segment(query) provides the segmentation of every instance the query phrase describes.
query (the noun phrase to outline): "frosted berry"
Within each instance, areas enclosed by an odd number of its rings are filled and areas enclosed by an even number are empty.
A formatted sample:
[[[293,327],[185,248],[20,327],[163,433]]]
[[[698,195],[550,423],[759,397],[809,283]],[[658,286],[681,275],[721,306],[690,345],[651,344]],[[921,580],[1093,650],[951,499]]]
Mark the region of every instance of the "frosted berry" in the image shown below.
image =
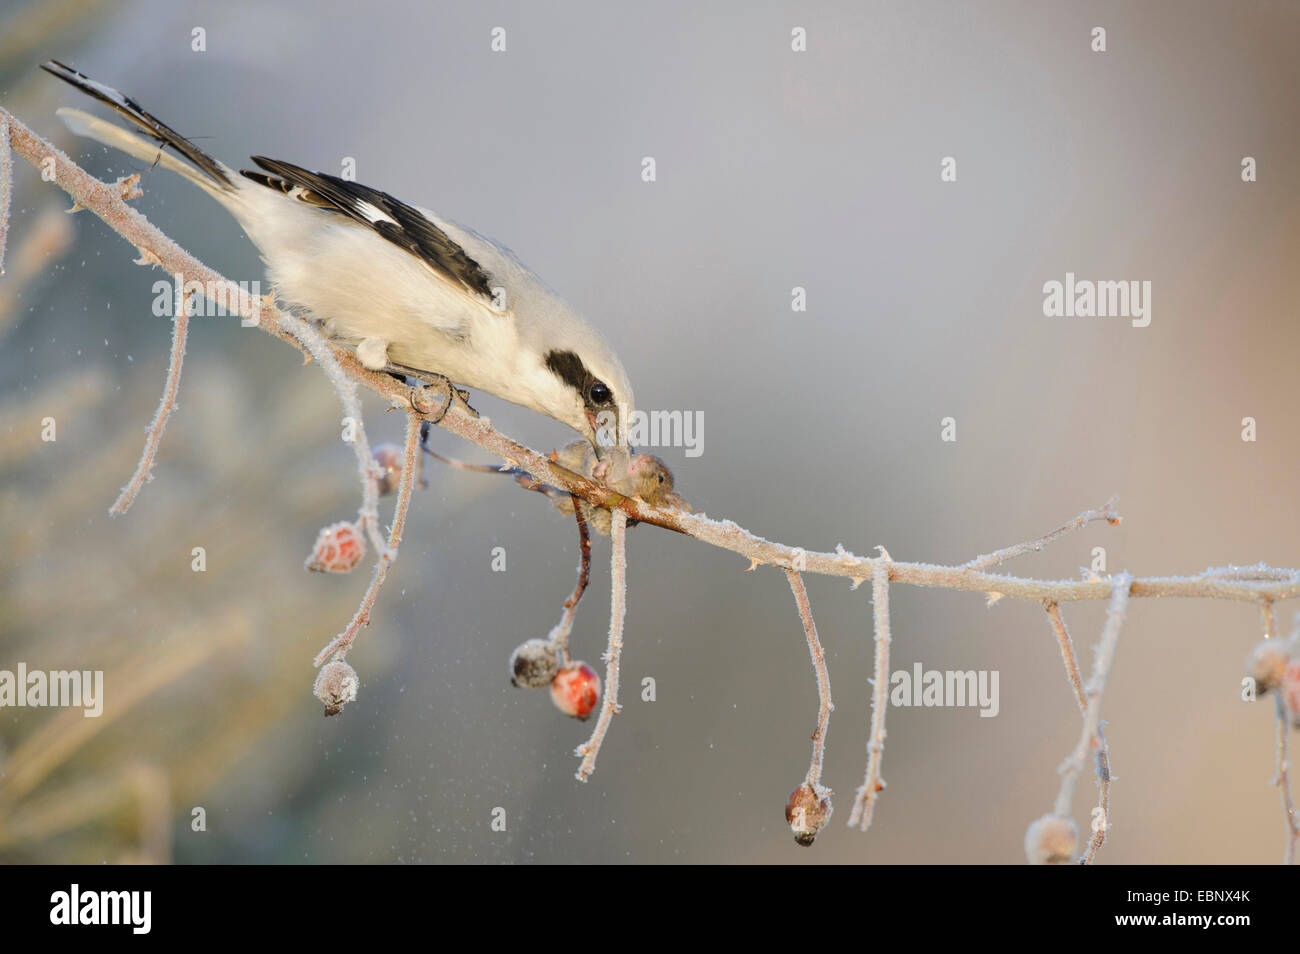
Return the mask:
[[[1029,864],[1063,864],[1071,862],[1075,859],[1078,843],[1078,829],[1072,819],[1056,815],[1049,814],[1038,819],[1029,826],[1025,838],[1025,850]]]
[[[325,527],[320,531],[312,552],[305,565],[308,570],[335,573],[346,573],[355,568],[364,556],[366,550],[363,533],[356,524],[344,521]]]
[[[832,791],[820,785],[815,789],[806,781],[791,793],[786,805],[785,816],[798,844],[805,847],[812,845],[817,834],[828,822],[833,812],[831,797]]]
[[[380,495],[387,495],[396,491],[399,485],[403,466],[404,455],[402,449],[391,443],[384,443],[374,447],[371,455],[377,464],[381,473],[378,479],[378,491]]]
[[[538,689],[551,685],[559,670],[559,666],[555,646],[545,639],[532,639],[525,642],[515,649],[510,659],[511,679],[512,684],[520,688]]]
[[[551,693],[554,704],[565,714],[582,720],[586,719],[595,708],[599,700],[600,692],[600,679],[594,670],[584,662],[577,662],[560,669],[551,683]]]
[[[356,699],[359,686],[359,679],[354,669],[345,661],[335,660],[322,667],[317,676],[314,687],[314,693],[326,706],[324,713],[326,717],[338,714],[344,705]]]
[[[1275,688],[1281,685],[1290,655],[1288,644],[1281,639],[1273,638],[1261,641],[1253,647],[1246,659],[1245,666],[1246,675],[1254,679],[1258,691],[1262,693]]]

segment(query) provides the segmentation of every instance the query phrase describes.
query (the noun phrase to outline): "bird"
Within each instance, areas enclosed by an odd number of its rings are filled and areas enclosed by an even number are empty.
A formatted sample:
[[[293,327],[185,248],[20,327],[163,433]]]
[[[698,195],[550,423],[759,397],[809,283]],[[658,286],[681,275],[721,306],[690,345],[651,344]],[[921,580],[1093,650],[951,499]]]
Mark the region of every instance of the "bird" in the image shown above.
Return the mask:
[[[602,458],[607,446],[626,446],[628,424],[635,412],[634,394],[622,363],[606,339],[506,247],[461,224],[357,182],[263,156],[250,157],[259,170],[234,169],[213,158],[122,93],[52,59],[41,68],[126,117],[145,137],[78,109],[60,108],[56,113],[72,131],[179,174],[226,207],[258,248],[278,297],[319,319],[332,339],[354,348],[359,362],[370,370],[446,383],[455,382],[549,416],[575,429]]]

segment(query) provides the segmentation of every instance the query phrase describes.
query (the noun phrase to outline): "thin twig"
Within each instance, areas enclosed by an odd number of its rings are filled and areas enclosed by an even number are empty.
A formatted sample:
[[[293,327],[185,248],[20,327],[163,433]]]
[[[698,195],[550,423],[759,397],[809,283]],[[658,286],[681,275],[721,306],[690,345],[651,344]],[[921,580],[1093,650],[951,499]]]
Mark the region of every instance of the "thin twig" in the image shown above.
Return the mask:
[[[1110,751],[1106,741],[1105,733],[1097,729],[1097,804],[1099,812],[1092,824],[1092,837],[1088,841],[1088,849],[1081,860],[1085,864],[1091,864],[1101,846],[1105,844],[1107,831],[1110,827]],[[1083,680],[1079,676],[1079,660],[1075,658],[1073,641],[1061,615],[1061,608],[1049,600],[1043,605],[1057,635],[1057,645],[1061,647],[1061,662],[1065,664],[1065,674],[1079,707],[1079,714],[1088,719],[1088,701],[1083,689]]]
[[[352,445],[357,462],[361,484],[362,498],[359,518],[376,552],[382,556],[387,546],[380,535],[378,509],[378,483],[379,471],[369,446],[355,380],[344,371],[328,342],[303,319],[282,311],[275,317],[279,326],[293,336],[318,363],[333,386],[343,406],[346,420],[352,422]]]
[[[1044,606],[1056,633],[1063,662],[1065,666],[1067,678],[1074,692],[1080,714],[1086,716],[1086,700],[1072,640],[1060,612],[1058,604],[1052,601],[1047,601]]]
[[[1103,732],[1098,728],[1097,736],[1096,769],[1099,787],[1098,806],[1099,812],[1094,818],[1091,837],[1087,851],[1081,860],[1085,864],[1090,864],[1105,840],[1109,826],[1109,805],[1111,774],[1109,760],[1108,746]],[[1056,603],[1048,601],[1045,607],[1056,634],[1067,677],[1073,691],[1081,716],[1087,719],[1087,701],[1081,679],[1072,639]]]
[[[626,560],[625,547],[627,515],[620,511],[614,511],[611,520],[611,613],[608,643],[605,659],[607,664],[602,708],[590,739],[576,749],[574,754],[581,757],[582,761],[575,777],[585,783],[594,771],[599,750],[613,717],[621,708],[618,703],[619,669],[626,604]]]
[[[878,561],[877,572],[872,575],[875,661],[872,698],[871,734],[867,746],[868,760],[864,783],[858,790],[848,823],[850,827],[856,826],[865,833],[870,826],[876,801],[885,787],[881,772],[885,736],[885,717],[888,703],[889,656],[891,639],[889,611],[889,587],[891,572],[891,561],[887,552],[882,549],[882,556]]]
[[[573,592],[563,605],[563,612],[560,620],[548,635],[548,641],[561,652],[564,666],[568,666],[571,662],[569,647],[569,639],[577,607],[589,583],[591,558],[591,545],[589,529],[577,497],[573,497],[574,513],[579,533],[580,553],[577,582]]]
[[[828,670],[824,652],[818,636],[805,585],[800,574],[789,568],[786,572],[804,630],[816,679],[819,699],[819,707],[816,728],[811,737],[813,742],[812,755],[806,781],[814,793],[821,793],[820,781],[830,714],[833,710]]]
[[[1087,761],[1089,752],[1100,748],[1100,705],[1115,653],[1120,632],[1128,607],[1132,576],[1121,572],[1112,579],[1112,595],[1108,608],[1106,622],[1098,649],[1092,673],[1084,691],[1086,701],[1083,724],[1080,740],[1074,751],[1061,766],[1062,781],[1054,811],[1059,817],[1069,817],[1075,784]]]
[[[314,666],[319,667],[331,656],[341,661],[350,649],[361,627],[370,623],[370,614],[391,564],[395,560],[403,533],[419,462],[421,418],[411,412],[408,416],[404,457],[392,522],[386,546],[381,549],[372,577],[359,607],[347,628],[318,653],[313,662]]]
[[[1099,789],[1098,812],[1091,826],[1093,833],[1084,856],[1079,860],[1086,866],[1094,861],[1097,852],[1105,842],[1110,825],[1109,805],[1111,776],[1108,747],[1103,731],[1099,728],[1097,734],[1098,745],[1095,760]]]
[[[1260,599],[1259,608],[1265,639],[1272,639],[1277,635],[1276,618],[1272,600],[1268,599]]]
[[[426,446],[423,452],[448,466],[467,471],[485,473],[504,474],[509,470],[504,470],[499,466],[476,464],[445,456]]]
[[[1287,830],[1283,865],[1295,865],[1300,851],[1300,822],[1298,822],[1292,795],[1289,777],[1289,737],[1290,721],[1283,698],[1279,692],[1276,701],[1276,748],[1274,784],[1278,787],[1284,813],[1284,820]]]
[[[6,117],[0,115],[0,275],[4,274],[5,251],[10,219],[13,169],[10,139],[10,126]]]
[[[134,474],[109,510],[110,515],[119,515],[127,512],[142,487],[153,478],[151,473],[157,451],[168,420],[174,409],[179,387],[188,331],[189,311],[193,298],[183,293],[183,283],[178,280],[174,305],[173,331],[169,365],[164,389],[156,412],[146,433],[145,445]]]
[[[1102,508],[1082,512],[1072,520],[1043,536],[977,557],[962,565],[962,569],[984,570],[1000,564],[1010,559],[1028,552],[1040,552],[1045,545],[1097,519],[1104,519],[1112,525],[1116,525],[1122,521],[1115,508],[1119,498],[1113,495]]]

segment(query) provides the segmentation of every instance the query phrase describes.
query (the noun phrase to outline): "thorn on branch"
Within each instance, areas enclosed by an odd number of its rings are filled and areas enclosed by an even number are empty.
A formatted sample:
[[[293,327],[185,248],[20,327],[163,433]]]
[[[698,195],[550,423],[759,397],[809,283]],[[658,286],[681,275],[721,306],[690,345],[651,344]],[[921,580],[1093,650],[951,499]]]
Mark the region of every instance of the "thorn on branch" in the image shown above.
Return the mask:
[[[138,245],[137,250],[139,256],[133,263],[144,266],[153,266],[163,268],[165,267],[159,257],[152,250]],[[75,207],[68,212],[80,211],[80,207]]]
[[[142,197],[143,193],[138,187],[142,176],[138,173],[118,179],[115,184],[123,201],[130,200]]]

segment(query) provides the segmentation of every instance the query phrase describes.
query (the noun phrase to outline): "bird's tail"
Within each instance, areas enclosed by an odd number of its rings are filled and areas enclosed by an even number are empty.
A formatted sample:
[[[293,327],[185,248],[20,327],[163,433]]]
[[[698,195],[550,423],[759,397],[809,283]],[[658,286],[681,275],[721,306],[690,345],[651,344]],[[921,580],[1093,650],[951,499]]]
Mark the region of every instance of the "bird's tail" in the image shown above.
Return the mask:
[[[179,174],[219,199],[236,190],[231,169],[206,154],[168,126],[141,108],[134,101],[112,88],[97,82],[58,61],[52,60],[42,65],[43,69],[110,107],[128,119],[162,146],[83,111],[69,108],[59,108],[56,113],[74,133],[88,137],[118,149],[144,161],[158,164]],[[165,146],[172,146],[188,163],[162,151]]]

